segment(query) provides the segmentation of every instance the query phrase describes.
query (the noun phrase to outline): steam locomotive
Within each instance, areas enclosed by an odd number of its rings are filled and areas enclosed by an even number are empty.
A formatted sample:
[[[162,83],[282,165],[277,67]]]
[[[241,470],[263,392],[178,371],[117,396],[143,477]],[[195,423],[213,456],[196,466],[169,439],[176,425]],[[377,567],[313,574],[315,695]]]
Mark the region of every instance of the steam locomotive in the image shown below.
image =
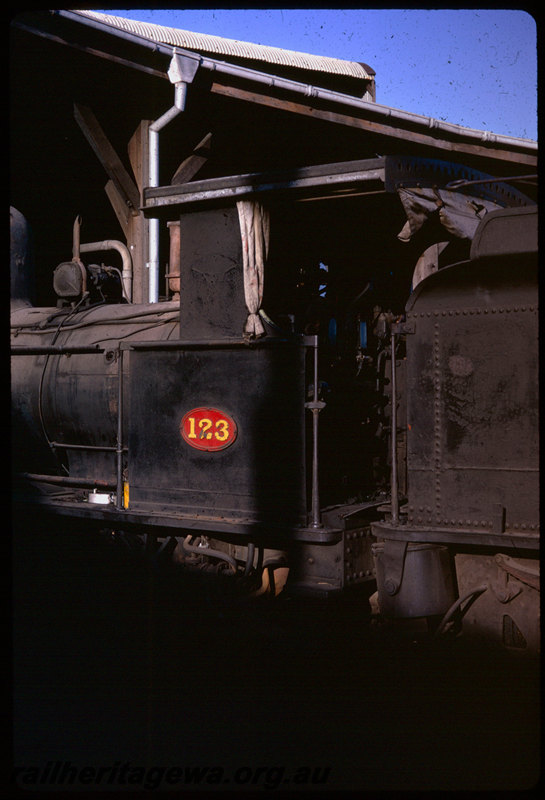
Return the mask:
[[[105,531],[115,540],[140,542],[152,556],[173,560],[183,568],[211,571],[239,583],[249,592],[307,591],[320,594],[375,589],[383,619],[424,619],[435,634],[476,634],[524,651],[539,649],[539,586],[537,205],[524,201],[501,208],[459,192],[445,192],[434,208],[448,213],[447,197],[474,203],[471,235],[445,225],[425,242],[424,255],[413,263],[424,242],[403,251],[402,236],[388,238],[403,210],[400,205],[391,224],[392,195],[375,221],[360,217],[351,197],[332,200],[344,204],[341,215],[327,203],[287,203],[284,196],[223,200],[218,192],[201,204],[169,199],[171,256],[162,301],[138,306],[130,302],[130,272],[84,259],[84,254],[107,248],[103,243],[80,245],[80,219],[73,224],[72,257],[53,271],[56,306],[36,307],[31,303],[31,262],[27,220],[11,209],[13,498],[15,514],[25,510]],[[422,190],[412,193],[422,207]]]

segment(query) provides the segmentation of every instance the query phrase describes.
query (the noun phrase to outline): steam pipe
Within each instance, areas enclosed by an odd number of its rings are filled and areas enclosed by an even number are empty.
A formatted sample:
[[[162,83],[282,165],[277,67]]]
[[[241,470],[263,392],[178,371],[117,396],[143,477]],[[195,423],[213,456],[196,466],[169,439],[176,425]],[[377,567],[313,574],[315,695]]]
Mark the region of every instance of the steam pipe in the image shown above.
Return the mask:
[[[75,219],[73,225],[73,238],[72,255],[73,261],[78,265],[81,272],[82,280],[82,293],[84,297],[87,292],[87,274],[80,257],[81,248],[80,241],[82,220],[79,214]]]
[[[79,262],[80,258],[80,240],[81,220],[81,216],[78,215],[75,220],[73,226],[73,241],[72,254],[73,260]]]
[[[19,476],[27,480],[46,483],[53,485],[81,488],[89,488],[102,489],[107,491],[115,489],[115,485],[111,482],[96,479],[82,478],[73,478],[64,476],[29,473],[20,473]]]
[[[115,250],[121,255],[122,261],[122,277],[123,293],[128,302],[132,302],[132,281],[133,277],[132,268],[132,261],[129,249],[121,242],[115,240],[103,240],[105,241],[93,242],[79,245],[79,252],[96,252],[104,250]]]

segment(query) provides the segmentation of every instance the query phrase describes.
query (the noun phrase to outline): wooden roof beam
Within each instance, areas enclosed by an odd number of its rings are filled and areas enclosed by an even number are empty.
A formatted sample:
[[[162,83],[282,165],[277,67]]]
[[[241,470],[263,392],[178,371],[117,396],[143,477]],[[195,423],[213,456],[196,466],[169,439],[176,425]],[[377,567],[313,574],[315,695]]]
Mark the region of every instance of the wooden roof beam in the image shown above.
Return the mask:
[[[87,107],[74,104],[74,115],[75,119],[119,194],[128,207],[131,213],[138,213],[140,205],[140,194],[136,185],[127,171],[113,147],[109,141],[92,111]]]
[[[457,139],[451,140],[439,137],[438,133],[430,134],[398,127],[384,122],[361,118],[339,111],[334,111],[299,102],[283,99],[264,92],[252,91],[216,81],[211,84],[211,92],[228,97],[306,116],[312,118],[361,129],[370,133],[390,138],[404,143],[408,142],[440,150],[446,153],[454,153],[523,165],[537,169],[537,155],[517,152],[497,145],[486,146]]]

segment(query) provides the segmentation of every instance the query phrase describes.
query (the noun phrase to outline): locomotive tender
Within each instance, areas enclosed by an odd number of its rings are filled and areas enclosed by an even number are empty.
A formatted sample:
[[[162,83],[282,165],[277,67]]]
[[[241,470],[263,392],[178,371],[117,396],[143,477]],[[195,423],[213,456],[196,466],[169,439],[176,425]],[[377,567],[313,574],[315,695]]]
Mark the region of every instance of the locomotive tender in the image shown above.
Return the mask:
[[[172,244],[163,297],[158,303],[131,304],[129,276],[114,267],[89,263],[84,254],[112,248],[111,243],[80,244],[80,219],[73,224],[72,257],[54,270],[55,307],[32,306],[26,221],[12,208],[12,376],[14,507],[106,530],[114,539],[143,541],[152,553],[169,556],[189,568],[210,569],[243,581],[248,590],[335,592],[360,587],[365,598],[376,588],[382,617],[426,619],[437,633],[461,630],[500,641],[509,648],[539,649],[538,360],[537,311],[537,207],[509,185],[491,190],[492,179],[437,161],[378,156],[365,162],[299,170],[293,175],[241,176],[145,190],[147,214],[168,223]],[[369,188],[369,206],[362,210],[349,191],[354,175]],[[396,238],[378,219],[389,214],[403,222],[407,224]],[[327,185],[325,202],[306,202],[306,188]],[[379,181],[391,190],[374,198],[372,190]],[[417,179],[406,192],[406,174],[417,169]]]

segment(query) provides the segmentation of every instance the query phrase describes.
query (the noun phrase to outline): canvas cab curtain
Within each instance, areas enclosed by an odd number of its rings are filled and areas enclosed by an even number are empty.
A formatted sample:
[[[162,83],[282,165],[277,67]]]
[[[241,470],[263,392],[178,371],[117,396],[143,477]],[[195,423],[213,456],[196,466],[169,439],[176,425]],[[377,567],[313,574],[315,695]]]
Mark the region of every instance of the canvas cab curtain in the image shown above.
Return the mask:
[[[244,328],[244,336],[250,338],[256,338],[265,334],[265,330],[259,315],[263,297],[264,271],[269,249],[270,229],[270,220],[269,213],[260,203],[249,200],[237,202],[242,241],[243,267],[245,300],[248,312]]]

